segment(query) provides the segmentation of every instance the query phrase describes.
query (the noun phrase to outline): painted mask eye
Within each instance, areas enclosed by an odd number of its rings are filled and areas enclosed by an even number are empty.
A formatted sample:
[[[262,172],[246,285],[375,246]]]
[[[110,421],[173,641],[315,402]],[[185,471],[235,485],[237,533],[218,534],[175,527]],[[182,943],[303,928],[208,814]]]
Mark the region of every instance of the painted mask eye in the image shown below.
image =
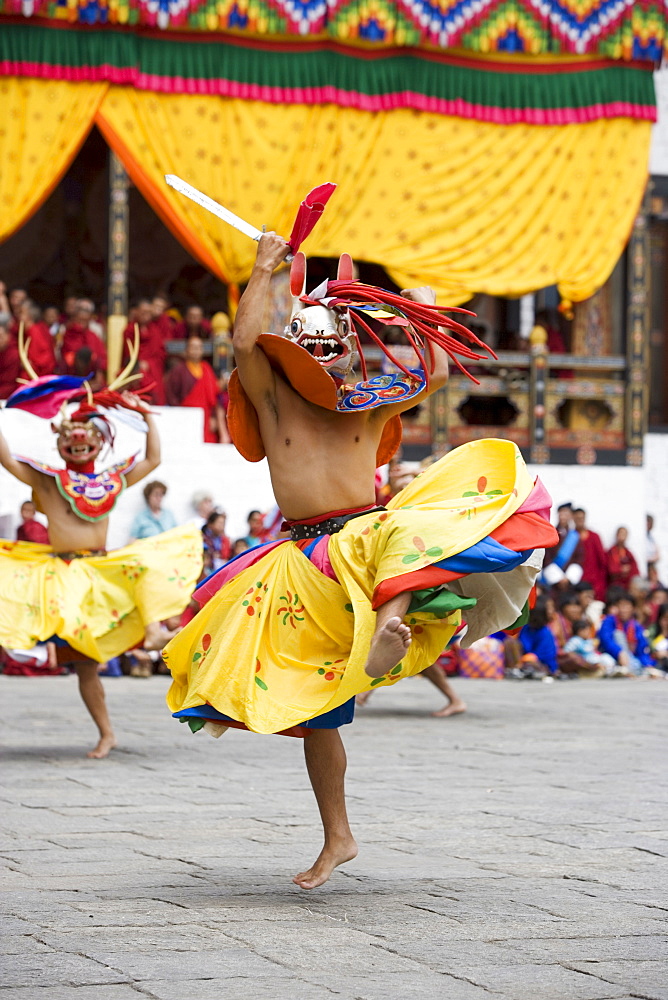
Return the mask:
[[[297,336],[301,333],[303,328],[301,319],[295,318],[290,322],[290,331],[293,336]]]
[[[345,337],[349,334],[350,330],[350,326],[348,320],[344,318],[340,318],[338,325],[338,332],[341,337]]]

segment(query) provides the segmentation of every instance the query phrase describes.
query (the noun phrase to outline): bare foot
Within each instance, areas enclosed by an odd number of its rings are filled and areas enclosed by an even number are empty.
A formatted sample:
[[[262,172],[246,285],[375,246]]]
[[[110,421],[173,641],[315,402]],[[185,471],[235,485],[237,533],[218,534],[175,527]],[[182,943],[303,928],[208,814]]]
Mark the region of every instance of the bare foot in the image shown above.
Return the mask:
[[[373,692],[371,690],[357,694],[355,698],[355,702],[357,707],[364,707],[367,703],[370,697]]]
[[[370,651],[365,668],[365,673],[374,678],[382,676],[399,663],[405,655],[412,640],[410,628],[397,617],[392,617],[376,632],[372,639]]]
[[[112,733],[101,736],[97,745],[94,749],[87,753],[87,758],[102,759],[107,757],[109,753],[116,745],[116,740],[114,734]]]
[[[433,717],[441,718],[463,713],[468,709],[466,705],[460,698],[452,701],[441,710],[431,713]]]
[[[358,850],[356,843],[352,838],[347,838],[329,847],[326,845],[321,852],[313,866],[308,871],[298,874],[293,878],[293,882],[303,889],[308,890],[324,884],[330,877],[336,867],[348,861],[352,860],[357,856]]]

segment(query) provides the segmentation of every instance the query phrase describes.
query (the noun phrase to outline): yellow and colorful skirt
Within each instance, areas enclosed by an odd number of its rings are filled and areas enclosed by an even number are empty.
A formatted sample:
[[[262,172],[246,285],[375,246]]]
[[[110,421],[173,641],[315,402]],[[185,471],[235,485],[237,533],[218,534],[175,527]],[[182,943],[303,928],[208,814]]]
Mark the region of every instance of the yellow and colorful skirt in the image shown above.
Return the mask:
[[[57,553],[48,545],[0,540],[0,645],[10,649],[27,649],[54,636],[92,660],[102,663],[142,642],[146,625],[181,613],[188,603],[202,567],[202,534],[193,525],[177,528],[104,554]]]
[[[285,732],[339,708],[360,692],[418,673],[435,661],[464,618],[468,626],[465,644],[497,630],[522,624],[530,592],[541,565],[543,547],[555,544],[556,532],[549,522],[550,498],[540,481],[532,482],[517,447],[510,441],[492,439],[473,442],[456,449],[422,473],[383,509],[349,519],[340,532],[300,541],[275,541],[241,554],[202,584],[194,596],[203,607],[186,628],[169,643],[163,654],[174,679],[166,698],[173,715],[196,731],[207,721],[238,724],[258,733]],[[364,670],[375,625],[375,609],[404,591],[413,593],[407,617],[414,638],[403,661],[382,677],[373,679]]]

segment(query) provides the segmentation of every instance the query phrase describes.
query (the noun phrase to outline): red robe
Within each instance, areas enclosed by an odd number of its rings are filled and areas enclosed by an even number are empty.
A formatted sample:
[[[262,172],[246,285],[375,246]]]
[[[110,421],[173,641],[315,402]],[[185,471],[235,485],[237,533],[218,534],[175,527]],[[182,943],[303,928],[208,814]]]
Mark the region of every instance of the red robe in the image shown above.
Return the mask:
[[[614,545],[607,552],[608,585],[621,587],[628,590],[632,578],[641,575],[636,561],[633,555],[626,547]]]
[[[599,535],[588,529],[581,536],[570,562],[579,564],[583,570],[582,580],[588,582],[593,586],[596,600],[605,601],[606,597],[608,574],[607,558]]]
[[[165,380],[165,386],[167,405],[174,406],[201,407],[204,411],[203,441],[208,442],[216,442],[218,437],[210,430],[211,417],[215,411],[217,403],[218,387],[214,371],[206,361],[201,361],[197,367],[187,362],[182,362],[171,370]]]
[[[56,361],[53,339],[46,324],[40,322],[24,326],[24,343],[28,345],[27,353],[29,361],[37,376],[49,375],[55,373]],[[18,335],[19,325],[15,320],[9,328],[18,345]],[[26,378],[32,377],[23,370],[21,377]]]
[[[18,541],[22,541],[41,544],[50,544],[47,528],[40,522],[35,519],[30,519],[21,523],[18,528],[16,537]]]
[[[14,338],[10,336],[7,345],[4,350],[0,351],[0,399],[7,399],[17,387],[17,380],[20,376],[21,370],[21,363],[19,357],[17,345]]]
[[[139,353],[139,369],[143,377],[133,385],[140,390],[145,390],[151,383],[155,383],[150,392],[150,402],[156,405],[165,405],[164,370],[166,351],[164,344],[166,337],[166,325],[158,319],[139,327],[140,336]],[[125,348],[123,358],[123,365],[128,359],[127,341],[134,342],[134,324],[129,324],[124,333]]]
[[[64,369],[67,374],[75,374],[75,355],[80,348],[88,348],[92,351],[91,367],[96,370],[106,371],[107,363],[107,354],[105,346],[101,339],[91,330],[74,323],[69,323],[66,328],[62,342],[61,353]]]

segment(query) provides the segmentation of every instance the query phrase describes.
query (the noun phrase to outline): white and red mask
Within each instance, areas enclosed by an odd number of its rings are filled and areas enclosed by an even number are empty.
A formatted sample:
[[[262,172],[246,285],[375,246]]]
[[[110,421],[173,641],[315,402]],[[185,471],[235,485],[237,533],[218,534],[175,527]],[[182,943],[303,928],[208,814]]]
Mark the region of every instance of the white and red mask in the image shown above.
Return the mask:
[[[328,293],[326,280],[306,296],[306,262],[303,253],[297,253],[293,261],[290,274],[290,287],[294,302],[292,315],[284,333],[286,337],[305,350],[325,369],[331,374],[346,375],[352,370],[356,354],[357,340],[353,330],[348,307],[340,305],[327,306]],[[352,261],[347,254],[340,258],[337,278],[341,280],[352,280]]]

